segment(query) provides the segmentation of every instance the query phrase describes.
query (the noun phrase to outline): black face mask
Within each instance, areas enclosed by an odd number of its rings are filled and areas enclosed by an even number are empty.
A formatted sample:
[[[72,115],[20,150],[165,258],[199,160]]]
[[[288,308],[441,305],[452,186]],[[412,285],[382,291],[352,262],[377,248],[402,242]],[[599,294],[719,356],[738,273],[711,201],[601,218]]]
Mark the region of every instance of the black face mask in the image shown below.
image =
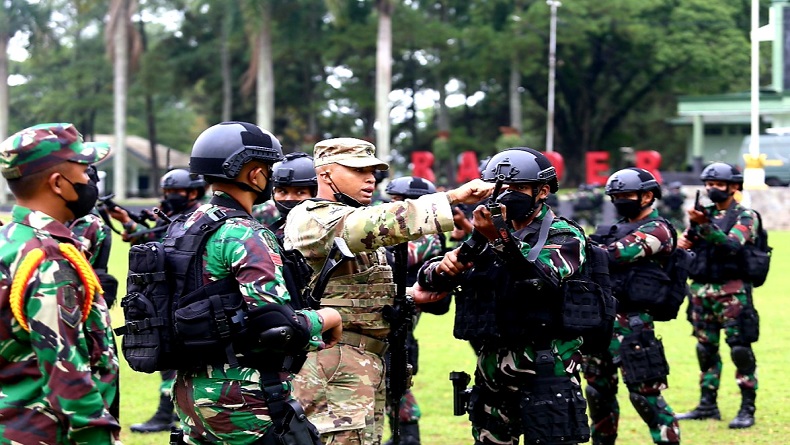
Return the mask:
[[[640,214],[643,209],[640,200],[624,199],[614,199],[613,202],[617,212],[621,217],[629,219],[634,219]]]
[[[74,183],[64,176],[63,177],[66,181],[70,183],[77,195],[77,199],[73,201],[66,200],[61,196],[64,200],[68,209],[74,214],[74,219],[80,218],[88,214],[94,207],[98,198],[98,188],[96,183],[92,181],[85,183]]]
[[[189,204],[189,197],[176,193],[166,194],[162,206],[162,210],[166,213],[180,213],[186,210]]]
[[[519,222],[524,221],[530,217],[536,208],[535,205],[534,198],[528,194],[507,190],[498,197],[496,202],[505,206],[506,208],[506,216],[508,222],[517,221]]]
[[[711,201],[715,203],[719,203],[727,201],[732,195],[726,190],[722,190],[714,187],[707,190],[707,194]]]
[[[356,208],[363,207],[362,203],[354,198],[344,193],[339,191],[339,190],[329,176],[328,177],[331,181],[329,185],[333,191],[333,195],[336,201],[350,206]],[[327,176],[329,174],[327,171]]]
[[[291,210],[297,205],[303,201],[299,200],[283,200],[279,201],[274,199],[275,206],[280,213],[282,217],[286,217]]]
[[[254,201],[255,205],[261,204],[269,200],[272,196],[273,186],[271,181],[267,178],[266,186],[262,189],[258,188],[256,192],[257,195]]]

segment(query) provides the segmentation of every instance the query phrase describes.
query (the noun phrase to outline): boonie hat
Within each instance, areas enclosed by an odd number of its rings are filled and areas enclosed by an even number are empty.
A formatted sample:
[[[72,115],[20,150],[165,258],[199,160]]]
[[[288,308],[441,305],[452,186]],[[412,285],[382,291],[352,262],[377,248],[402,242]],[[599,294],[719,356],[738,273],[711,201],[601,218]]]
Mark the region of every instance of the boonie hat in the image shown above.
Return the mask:
[[[348,167],[357,168],[374,166],[379,170],[386,170],[390,167],[387,163],[375,157],[375,146],[369,142],[363,140],[352,138],[334,138],[319,142],[315,145],[314,152],[314,166],[317,167],[333,163],[336,163]]]
[[[82,136],[71,123],[46,123],[36,125],[20,131],[8,138],[0,144],[0,162],[3,177],[7,179],[15,179],[27,175],[39,172],[63,162],[70,161],[85,164],[93,164],[103,159],[109,154],[110,148],[108,143],[84,142]]]

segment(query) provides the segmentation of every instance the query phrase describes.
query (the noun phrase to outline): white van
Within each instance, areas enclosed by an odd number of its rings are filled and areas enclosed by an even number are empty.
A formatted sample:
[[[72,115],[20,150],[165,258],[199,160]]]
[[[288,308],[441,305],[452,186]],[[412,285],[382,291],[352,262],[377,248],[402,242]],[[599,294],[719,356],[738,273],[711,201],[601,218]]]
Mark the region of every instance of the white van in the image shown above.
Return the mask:
[[[768,186],[786,186],[790,185],[790,134],[786,133],[784,134],[774,134],[760,135],[760,153],[767,155],[767,164],[764,168],[765,172],[765,181]],[[743,170],[745,162],[742,155],[749,153],[750,136],[746,136],[742,143],[738,166]]]

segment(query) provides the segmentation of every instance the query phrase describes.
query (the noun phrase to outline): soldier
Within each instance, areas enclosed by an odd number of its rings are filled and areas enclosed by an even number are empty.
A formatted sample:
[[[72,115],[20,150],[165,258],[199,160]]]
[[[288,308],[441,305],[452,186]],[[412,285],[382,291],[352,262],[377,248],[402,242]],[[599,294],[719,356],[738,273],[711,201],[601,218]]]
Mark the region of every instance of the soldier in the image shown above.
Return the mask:
[[[758,384],[755,358],[751,344],[758,340],[759,322],[751,297],[752,285],[741,278],[743,269],[738,260],[745,245],[755,242],[759,228],[755,212],[736,202],[733,195],[742,189],[743,176],[736,168],[726,163],[716,162],[706,167],[700,175],[712,204],[700,209],[688,209],[690,225],[678,241],[678,246],[696,252],[696,260],[690,274],[691,320],[698,343],[696,349],[700,367],[700,380],[701,398],[698,406],[690,412],[677,415],[677,419],[722,419],[717,404],[717,392],[719,387],[722,362],[719,352],[720,330],[724,330],[731,357],[736,369],[736,380],[742,396],[740,409],[729,428],[748,428],[754,424],[755,401]]]
[[[291,404],[289,375],[293,370],[287,356],[309,349],[314,350],[332,346],[340,339],[341,315],[333,309],[293,310],[290,305],[294,297],[286,290],[279,247],[274,236],[250,215],[252,205],[270,200],[272,188],[272,164],[283,159],[280,143],[272,134],[252,124],[241,122],[224,122],[206,129],[194,143],[190,160],[190,172],[203,175],[214,191],[212,199],[187,217],[182,217],[171,225],[167,235],[182,233],[189,235],[191,227],[204,221],[226,218],[218,229],[209,235],[202,255],[202,284],[225,282],[229,288],[221,292],[240,292],[249,328],[233,342],[257,345],[260,333],[279,315],[291,335],[268,346],[254,346],[241,356],[231,353],[222,357],[202,357],[203,364],[178,370],[173,390],[174,398],[184,431],[194,443],[225,443],[237,445],[271,443],[273,433],[281,433],[289,411],[293,412],[295,403]],[[309,429],[309,424],[297,414],[294,420]],[[185,282],[185,293],[195,291],[194,285]],[[316,432],[303,431],[303,437],[318,437]],[[177,244],[179,235],[173,235]]]
[[[388,323],[383,319],[382,309],[394,301],[395,287],[384,247],[399,244],[425,235],[449,230],[452,226],[452,205],[464,202],[477,202],[492,192],[493,185],[476,180],[448,192],[425,195],[418,199],[370,206],[375,188],[375,170],[388,170],[388,165],[374,156],[375,147],[367,141],[350,138],[335,138],[315,144],[314,162],[318,178],[318,200],[305,201],[290,212],[286,223],[284,242],[286,249],[298,249],[315,268],[324,261],[334,237],[343,237],[357,259],[340,275],[336,274],[327,287],[321,305],[327,307],[337,307],[344,315],[344,333],[338,348],[308,354],[307,362],[294,381],[295,395],[321,434],[323,443],[378,445],[382,438],[385,395],[383,355],[387,348]],[[326,375],[324,369],[338,370]]]
[[[280,216],[278,220],[267,227],[281,239],[283,235],[282,230],[289,212],[297,205],[306,199],[313,198],[317,195],[317,179],[313,163],[313,158],[303,152],[294,152],[285,155],[285,160],[274,164],[272,180],[274,189],[273,202]]]
[[[413,286],[416,282],[418,270],[428,259],[445,254],[445,244],[444,233],[427,235],[408,242],[407,286]],[[399,419],[400,427],[400,445],[420,445],[420,436],[418,422],[421,416],[421,411],[412,391],[409,389],[400,401]],[[405,176],[393,180],[387,185],[386,192],[394,201],[400,202],[406,199],[416,199],[423,195],[436,193],[436,188],[432,182],[418,177]],[[416,375],[418,370],[418,343],[413,333],[419,313],[406,339],[409,363],[412,367],[412,375]],[[439,302],[421,305],[420,311],[440,315],[448,312],[450,301],[449,297]],[[394,413],[388,411],[388,415],[391,419]],[[384,444],[392,445],[392,439]],[[391,262],[393,268],[398,266]],[[389,363],[387,359],[387,369],[389,370]],[[394,426],[391,420],[390,427]]]
[[[254,205],[251,213],[254,218],[266,227],[271,227],[281,219],[282,217],[273,199],[268,201]]]
[[[456,317],[454,335],[458,338],[470,340],[478,356],[474,385],[468,407],[475,444],[517,445],[522,434],[526,444],[546,443],[563,444],[586,442],[589,438],[585,404],[580,385],[581,337],[567,333],[560,320],[559,308],[566,299],[559,282],[576,274],[586,262],[585,237],[581,229],[570,221],[556,217],[545,202],[548,195],[559,190],[555,169],[543,154],[530,148],[516,146],[491,157],[482,175],[484,181],[502,180],[510,188],[495,199],[503,213],[495,218],[491,210],[497,207],[479,206],[474,210],[475,244],[472,257],[468,257],[463,246],[422,267],[418,280],[422,290],[433,292],[448,291],[460,285],[460,290],[456,292]]]
[[[0,144],[0,161],[2,173],[17,201],[12,211],[12,221],[0,230],[0,349],[4,352],[0,365],[0,443],[113,444],[119,437],[120,425],[109,409],[117,396],[118,359],[115,353],[108,309],[98,279],[83,255],[81,247],[64,223],[85,216],[96,204],[98,189],[87,173],[88,166],[108,156],[108,145],[86,143],[73,125],[66,123],[38,124],[18,132]]]
[[[196,210],[205,194],[206,183],[202,176],[191,173],[184,169],[173,169],[161,177],[160,184],[163,193],[163,197],[160,208],[170,219],[176,219],[179,214],[188,214]],[[159,389],[159,400],[157,408],[153,415],[145,422],[132,424],[130,430],[136,433],[150,433],[168,431],[177,424],[178,419],[172,399],[172,388],[176,374],[175,370],[160,371],[161,381]],[[107,210],[111,216],[122,223],[124,228],[123,239],[134,245],[154,240],[161,240],[164,235],[169,223],[160,218],[156,218],[155,228],[150,229],[141,224],[136,223],[130,216],[126,210],[120,207],[115,207]]]
[[[623,374],[631,402],[650,430],[653,443],[680,443],[680,430],[672,410],[660,393],[667,388],[666,369],[656,369],[652,376],[650,370],[628,373],[640,365],[632,356],[631,345],[638,345],[639,350],[648,351],[651,343],[660,342],[654,335],[654,316],[649,312],[652,308],[644,299],[645,294],[653,298],[661,291],[668,292],[669,288],[652,274],[656,268],[663,269],[676,245],[676,231],[653,207],[655,200],[661,198],[661,188],[653,175],[646,170],[637,168],[627,168],[616,172],[609,177],[605,189],[621,219],[613,226],[601,226],[591,239],[603,245],[608,250],[613,291],[619,302],[611,342],[606,351],[585,356],[584,375],[587,381],[586,394],[589,406],[593,444],[614,444],[617,436],[619,416],[619,406],[616,398],[618,387],[618,367]],[[637,272],[645,273],[645,280],[639,280],[640,286],[647,286],[651,289],[646,294],[643,288],[634,286]],[[656,348],[657,360],[640,364],[665,363],[663,348]]]
[[[682,183],[678,181],[669,182],[667,189],[668,193],[662,198],[663,209],[662,213],[666,215],[670,222],[677,227],[682,227],[684,220],[684,205],[686,197],[682,190]]]
[[[174,169],[163,175],[159,183],[163,193],[163,197],[159,209],[172,219],[181,214],[188,214],[196,209],[205,195],[206,184],[201,176],[192,174],[184,169]],[[151,229],[135,222],[130,216],[126,210],[120,207],[108,208],[109,215],[123,224],[124,230],[123,239],[134,245],[148,241],[159,240],[163,236],[168,224],[164,219],[156,218],[155,228]]]

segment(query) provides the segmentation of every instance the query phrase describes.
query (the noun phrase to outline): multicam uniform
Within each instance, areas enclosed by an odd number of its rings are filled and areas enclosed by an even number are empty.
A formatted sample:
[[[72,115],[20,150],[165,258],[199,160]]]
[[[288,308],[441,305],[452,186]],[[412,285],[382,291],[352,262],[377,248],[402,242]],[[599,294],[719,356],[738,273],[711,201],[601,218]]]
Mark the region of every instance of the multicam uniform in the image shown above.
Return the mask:
[[[96,278],[67,227],[45,214],[16,205],[12,211],[12,222],[0,230],[0,358],[0,443],[113,444],[121,426],[108,410],[117,396],[118,359],[114,352],[109,313]],[[11,290],[12,280],[21,274],[30,274],[22,283],[26,288],[17,294]],[[40,262],[35,261],[36,251],[42,249],[44,254]],[[73,251],[64,250],[64,245],[73,246]],[[86,305],[90,305],[87,314],[83,311]]]
[[[385,339],[390,329],[381,312],[384,306],[394,302],[395,286],[383,247],[398,244],[427,234],[446,231],[452,227],[452,213],[446,193],[438,193],[411,200],[383,204],[372,207],[355,208],[338,202],[308,200],[298,205],[289,213],[284,242],[287,249],[298,249],[315,270],[319,270],[335,237],[342,237],[357,257],[346,273],[331,280],[322,299],[322,306],[335,307],[342,314],[344,335],[338,347],[310,354],[302,370],[294,380],[295,396],[302,404],[311,421],[318,429],[324,443],[348,443],[379,444],[382,438],[385,397],[384,367],[381,355],[386,349]]]
[[[246,367],[231,367],[226,364],[220,367],[206,366],[193,371],[178,371],[173,391],[178,413],[186,435],[198,443],[204,441],[242,445],[256,443],[272,425],[261,384],[261,374],[258,370]],[[229,219],[209,238],[203,258],[203,284],[219,280],[230,275],[235,276],[244,299],[250,309],[268,304],[287,305],[291,298],[286,289],[278,245],[274,236],[253,218],[234,217]],[[316,311],[297,311],[310,335],[309,349],[316,350],[325,347],[322,338],[322,321]],[[186,221],[185,227],[189,227],[203,215],[222,211],[227,213],[233,209],[218,205],[206,204],[199,207]],[[282,376],[289,395],[291,389],[287,374]],[[232,200],[227,194],[215,192],[214,196]]]
[[[719,283],[707,283],[698,279],[693,279],[690,285],[691,301],[691,320],[698,343],[698,354],[701,360],[700,387],[715,390],[719,388],[722,366],[722,361],[719,352],[721,330],[724,330],[727,344],[733,349],[737,346],[745,348],[744,353],[750,357],[746,360],[734,360],[736,367],[735,377],[739,388],[756,390],[758,386],[755,360],[751,345],[754,340],[749,338],[743,331],[744,323],[756,323],[756,320],[743,320],[744,316],[754,308],[751,299],[751,286],[738,278]],[[712,222],[691,226],[685,235],[696,244],[700,241],[734,252],[756,239],[758,227],[755,223],[756,213],[736,203],[730,210],[719,210],[713,205],[706,206],[706,210]],[[734,212],[738,215],[732,228],[726,233],[717,225],[727,218],[727,212]],[[753,329],[757,326],[748,326]]]
[[[606,352],[585,356],[584,375],[588,385],[588,399],[592,424],[591,433],[595,444],[613,443],[617,435],[620,410],[616,396],[618,391],[618,367],[627,379],[626,372],[622,365],[621,348],[624,339],[633,334],[636,326],[641,323],[641,329],[645,331],[654,331],[653,316],[643,311],[633,310],[620,306],[614,324],[613,337]],[[658,218],[658,210],[653,210],[645,219],[652,219],[640,225],[626,236],[608,243],[606,247],[609,253],[610,263],[626,268],[635,263],[647,259],[666,258],[673,251],[675,234],[670,226]],[[645,412],[656,413],[655,417],[647,421],[652,439],[655,443],[680,442],[680,433],[678,422],[674,418],[673,412],[661,395],[661,391],[668,387],[666,377],[652,381],[627,384],[633,402],[639,396],[639,403],[646,403]],[[617,224],[626,223],[624,219]],[[595,396],[590,395],[593,388]]]

